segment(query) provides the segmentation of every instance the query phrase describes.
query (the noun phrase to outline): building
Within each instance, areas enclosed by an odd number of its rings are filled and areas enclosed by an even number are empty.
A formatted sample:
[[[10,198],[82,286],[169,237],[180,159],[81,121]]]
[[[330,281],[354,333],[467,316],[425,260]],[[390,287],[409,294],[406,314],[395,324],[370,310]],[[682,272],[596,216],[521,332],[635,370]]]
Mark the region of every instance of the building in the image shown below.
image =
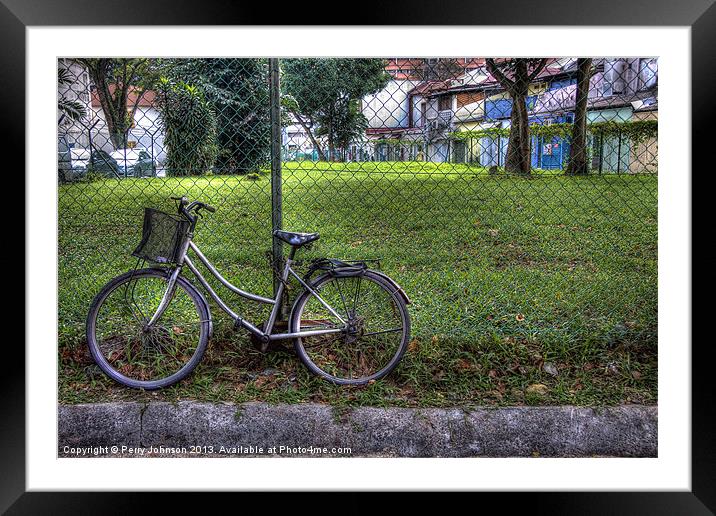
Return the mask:
[[[587,124],[598,124],[602,122],[623,123],[638,120],[657,120],[657,63],[655,58],[599,60],[595,62],[595,74],[591,77],[587,106]],[[452,119],[453,135],[457,134],[450,157],[452,161],[477,163],[483,166],[504,165],[512,103],[510,97],[500,88],[490,91],[489,86],[493,81],[488,78],[480,86],[452,87],[440,94],[445,96],[472,93],[472,104],[457,106]],[[530,125],[573,124],[576,99],[576,59],[568,59],[551,62],[530,86],[527,101]],[[656,171],[656,137],[649,137],[631,150],[631,141],[621,135],[595,138],[589,134],[589,141],[593,169],[602,172],[631,172]],[[536,136],[532,137],[532,167],[540,169],[562,169],[566,167],[570,152],[569,138],[562,135]],[[469,133],[474,134],[475,138],[466,137]]]
[[[79,100],[85,107],[86,116],[79,120],[72,120],[58,114],[58,136],[65,141],[62,143],[71,149],[102,150],[111,153],[116,150],[111,141],[105,118],[96,89],[91,81],[86,67],[71,59],[58,59],[58,67],[67,69],[72,80],[71,84],[58,86],[58,95],[69,100]],[[145,148],[156,162],[163,163],[165,158],[164,139],[164,130],[159,112],[156,106],[156,94],[152,91],[144,91],[130,90],[127,100],[127,112],[134,112],[132,125],[127,136],[127,148]],[[115,89],[110,85],[110,92]]]
[[[372,159],[378,161],[409,160],[446,161],[450,154],[448,142],[440,137],[448,127],[455,107],[452,100],[440,100],[437,94],[450,88],[452,79],[459,77],[464,81],[478,75],[484,67],[484,58],[460,57],[456,58],[389,58],[385,70],[393,77],[382,91],[363,99],[362,112],[369,122],[366,134],[368,145],[363,144],[361,148],[372,147]]]
[[[164,142],[164,128],[160,114],[156,106],[156,93],[150,90],[144,91],[138,91],[134,89],[130,89],[127,99],[127,109],[130,113],[134,110],[133,122],[127,136],[127,148],[145,148],[154,160],[161,164],[165,161],[166,153]],[[109,153],[115,150],[110,137],[107,125],[97,92],[93,89],[91,95],[91,104],[92,112],[90,123],[93,148],[101,149]],[[110,86],[110,93],[115,90]]]
[[[58,83],[58,98],[65,99],[69,101],[79,102],[84,108],[86,116],[77,122],[58,111],[58,136],[64,139],[66,144],[71,148],[76,147],[86,148],[89,144],[88,131],[89,121],[92,113],[91,100],[91,87],[89,75],[86,68],[73,60],[61,57],[58,61],[58,70],[66,70],[71,81],[67,84]]]
[[[318,160],[318,154],[307,132],[303,126],[298,123],[298,121],[291,117],[291,124],[282,127],[282,159],[286,161],[305,160]]]

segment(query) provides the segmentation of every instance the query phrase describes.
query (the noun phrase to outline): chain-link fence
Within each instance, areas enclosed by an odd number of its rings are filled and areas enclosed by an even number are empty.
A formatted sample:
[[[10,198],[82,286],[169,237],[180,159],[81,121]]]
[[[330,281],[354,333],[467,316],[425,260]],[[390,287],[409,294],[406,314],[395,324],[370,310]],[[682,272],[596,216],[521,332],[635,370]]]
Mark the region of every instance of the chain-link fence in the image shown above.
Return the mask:
[[[281,94],[272,96],[268,59],[59,59],[58,68],[59,290],[60,346],[81,340],[89,300],[107,280],[134,265],[129,254],[139,239],[144,206],[173,210],[169,196],[187,195],[218,207],[217,213],[201,219],[195,241],[231,282],[262,294],[271,292],[272,225],[292,230],[321,232],[321,240],[303,257],[380,258],[383,269],[403,286],[412,300],[413,333],[418,340],[440,339],[460,346],[491,339],[503,345],[522,339],[567,351],[622,342],[657,343],[657,161],[658,74],[656,58],[471,58],[277,59]],[[248,317],[266,317],[238,298],[232,299]],[[272,141],[272,108],[280,124],[280,142]],[[272,166],[272,142],[282,155]]]

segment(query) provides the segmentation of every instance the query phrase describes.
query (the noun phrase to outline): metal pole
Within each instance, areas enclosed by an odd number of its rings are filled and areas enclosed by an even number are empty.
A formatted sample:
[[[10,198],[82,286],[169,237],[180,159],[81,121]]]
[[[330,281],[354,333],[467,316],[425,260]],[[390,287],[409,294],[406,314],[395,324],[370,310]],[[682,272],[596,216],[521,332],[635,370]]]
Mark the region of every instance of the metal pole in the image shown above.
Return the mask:
[[[281,138],[280,105],[279,63],[277,58],[269,58],[270,98],[271,140],[271,186],[272,218],[272,233],[273,243],[272,247],[273,275],[273,288],[274,296],[279,292],[280,279],[276,271],[280,271],[283,260],[282,242],[277,238],[273,236],[273,231],[282,229],[282,189],[281,166]]]

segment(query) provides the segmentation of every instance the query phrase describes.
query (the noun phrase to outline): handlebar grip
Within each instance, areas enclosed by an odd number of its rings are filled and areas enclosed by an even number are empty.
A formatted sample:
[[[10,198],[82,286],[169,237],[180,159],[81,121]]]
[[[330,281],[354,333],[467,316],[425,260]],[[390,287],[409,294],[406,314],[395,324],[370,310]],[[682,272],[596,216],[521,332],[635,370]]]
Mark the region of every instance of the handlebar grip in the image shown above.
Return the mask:
[[[216,208],[209,205],[203,204],[204,209],[205,209],[210,212],[213,213],[216,211]]]

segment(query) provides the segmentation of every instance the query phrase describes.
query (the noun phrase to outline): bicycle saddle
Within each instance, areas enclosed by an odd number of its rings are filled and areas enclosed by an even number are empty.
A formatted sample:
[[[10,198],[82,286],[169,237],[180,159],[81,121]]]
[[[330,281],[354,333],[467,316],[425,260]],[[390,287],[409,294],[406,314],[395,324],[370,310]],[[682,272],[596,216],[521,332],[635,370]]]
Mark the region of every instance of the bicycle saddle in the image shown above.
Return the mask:
[[[299,247],[319,239],[319,233],[304,233],[275,230],[273,233],[277,238],[293,246]]]

